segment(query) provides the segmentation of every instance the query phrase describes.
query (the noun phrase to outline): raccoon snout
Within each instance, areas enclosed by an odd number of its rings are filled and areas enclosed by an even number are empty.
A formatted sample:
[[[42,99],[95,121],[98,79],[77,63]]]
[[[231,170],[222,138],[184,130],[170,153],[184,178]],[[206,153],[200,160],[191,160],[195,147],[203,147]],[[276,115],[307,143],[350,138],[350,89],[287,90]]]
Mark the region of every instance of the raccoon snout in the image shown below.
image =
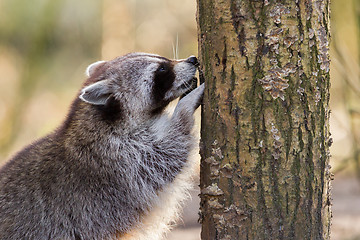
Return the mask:
[[[199,64],[197,58],[195,56],[191,56],[184,61],[191,64],[192,64],[197,67]]]

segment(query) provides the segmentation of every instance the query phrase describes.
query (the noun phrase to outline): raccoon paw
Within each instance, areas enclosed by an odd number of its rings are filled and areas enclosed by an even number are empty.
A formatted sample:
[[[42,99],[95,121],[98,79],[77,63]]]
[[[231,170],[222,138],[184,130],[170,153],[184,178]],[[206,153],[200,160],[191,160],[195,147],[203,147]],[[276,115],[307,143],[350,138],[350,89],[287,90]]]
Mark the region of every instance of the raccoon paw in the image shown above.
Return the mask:
[[[176,107],[175,112],[175,113],[178,112],[185,111],[191,113],[192,115],[195,111],[200,105],[202,101],[204,91],[205,87],[205,85],[204,83],[192,91],[187,95],[180,100]]]

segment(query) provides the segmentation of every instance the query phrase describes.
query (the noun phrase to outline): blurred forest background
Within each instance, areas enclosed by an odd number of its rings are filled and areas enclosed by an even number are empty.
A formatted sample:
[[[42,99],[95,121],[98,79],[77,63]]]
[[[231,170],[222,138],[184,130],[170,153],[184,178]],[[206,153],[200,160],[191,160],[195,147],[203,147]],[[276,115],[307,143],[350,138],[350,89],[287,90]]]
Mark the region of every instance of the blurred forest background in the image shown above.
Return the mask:
[[[136,51],[152,52],[171,58],[184,58],[197,53],[196,0],[92,0],[82,1],[60,0],[0,0],[0,165],[26,144],[50,132],[64,120],[68,108],[85,78],[84,71],[89,64],[98,60],[109,60],[117,56]],[[331,95],[331,129],[333,141],[331,162],[335,176],[334,187],[334,202],[333,239],[360,239],[360,63],[360,0],[332,0],[332,11],[331,80],[332,84]],[[176,239],[175,235],[168,239]]]

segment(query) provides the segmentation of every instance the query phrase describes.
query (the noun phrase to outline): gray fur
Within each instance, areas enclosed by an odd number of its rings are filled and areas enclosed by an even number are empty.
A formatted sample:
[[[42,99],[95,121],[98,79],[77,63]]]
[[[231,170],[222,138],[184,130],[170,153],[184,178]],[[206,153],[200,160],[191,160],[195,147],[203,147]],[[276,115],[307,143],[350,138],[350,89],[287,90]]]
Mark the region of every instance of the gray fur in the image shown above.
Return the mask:
[[[89,76],[82,90],[74,101],[66,121],[54,132],[28,146],[9,161],[0,171],[0,240],[37,239],[67,240],[90,239],[114,239],[125,235],[141,222],[143,218],[151,212],[153,205],[157,204],[159,192],[170,186],[176,177],[182,170],[194,143],[194,139],[190,133],[193,126],[193,114],[200,102],[204,89],[202,85],[180,100],[171,118],[162,111],[169,102],[183,94],[189,88],[184,88],[194,75],[196,67],[185,60],[171,61],[156,55],[134,53],[106,62],[100,62],[87,70]],[[169,76],[174,73],[174,81],[165,94],[160,93],[162,98],[154,97],[154,74],[159,65],[165,62],[172,68]],[[101,81],[106,81],[105,88],[90,88],[93,91],[107,92],[106,99],[102,98],[102,103],[96,101],[96,94],[88,98],[84,95],[90,87]]]

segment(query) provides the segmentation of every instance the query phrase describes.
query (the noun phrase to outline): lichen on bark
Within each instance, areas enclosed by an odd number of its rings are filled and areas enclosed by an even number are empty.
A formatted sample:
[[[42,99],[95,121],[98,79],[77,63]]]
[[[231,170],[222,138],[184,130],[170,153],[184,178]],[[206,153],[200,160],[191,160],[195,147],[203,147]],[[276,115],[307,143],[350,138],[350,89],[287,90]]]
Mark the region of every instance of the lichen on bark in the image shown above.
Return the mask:
[[[330,85],[328,48],[329,40],[329,1],[298,0],[294,1],[265,1],[198,0],[199,56],[206,84],[202,114],[201,147],[202,162],[201,169],[201,205],[202,239],[329,239],[331,214],[330,205],[330,187],[329,144],[330,140],[329,125],[329,89]]]

